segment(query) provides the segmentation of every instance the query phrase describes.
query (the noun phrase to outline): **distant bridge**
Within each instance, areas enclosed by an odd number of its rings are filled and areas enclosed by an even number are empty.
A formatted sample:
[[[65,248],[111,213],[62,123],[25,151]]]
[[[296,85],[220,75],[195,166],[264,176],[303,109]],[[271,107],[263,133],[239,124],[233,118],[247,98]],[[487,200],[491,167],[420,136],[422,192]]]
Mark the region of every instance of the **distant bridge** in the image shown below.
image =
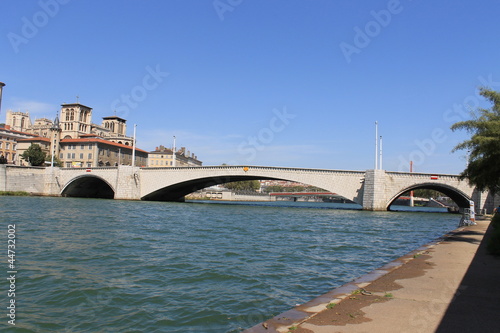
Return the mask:
[[[21,190],[45,195],[91,197],[137,200],[182,201],[185,195],[204,188],[223,183],[246,180],[287,180],[314,186],[339,195],[360,205],[366,210],[386,210],[403,193],[421,188],[437,190],[454,200],[460,208],[468,208],[471,199],[477,208],[491,212],[497,203],[488,192],[480,192],[456,175],[421,173],[394,172],[382,170],[353,171],[343,170],[313,169],[258,166],[216,166],[165,168],[143,168],[127,166],[95,168],[41,168],[0,165],[0,190],[12,191]]]

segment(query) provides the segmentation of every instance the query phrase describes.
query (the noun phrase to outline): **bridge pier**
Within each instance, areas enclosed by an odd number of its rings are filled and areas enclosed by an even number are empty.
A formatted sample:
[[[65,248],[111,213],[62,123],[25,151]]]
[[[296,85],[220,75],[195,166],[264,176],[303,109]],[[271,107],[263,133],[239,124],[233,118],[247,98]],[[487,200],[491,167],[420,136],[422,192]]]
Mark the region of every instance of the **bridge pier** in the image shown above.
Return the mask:
[[[140,167],[135,167],[122,165],[118,166],[116,176],[116,183],[114,187],[115,191],[114,199],[129,200],[140,200]]]
[[[378,170],[368,170],[365,172],[365,176],[363,188],[363,210],[376,211],[387,211],[387,201],[385,196],[386,188],[385,190],[386,180],[386,171],[377,169]]]

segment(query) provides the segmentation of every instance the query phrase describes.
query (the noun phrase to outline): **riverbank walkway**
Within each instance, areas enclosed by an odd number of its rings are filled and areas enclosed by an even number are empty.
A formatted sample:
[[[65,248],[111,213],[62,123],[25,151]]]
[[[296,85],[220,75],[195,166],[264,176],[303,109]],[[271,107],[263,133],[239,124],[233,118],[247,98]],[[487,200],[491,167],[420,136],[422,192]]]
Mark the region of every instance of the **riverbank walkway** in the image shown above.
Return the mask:
[[[489,255],[486,251],[486,243],[491,230],[489,218],[484,220],[478,220],[477,225],[460,228],[449,234],[356,280],[315,299],[244,331],[245,333],[278,332],[309,333],[365,332],[369,333],[414,332],[500,332],[500,258]]]

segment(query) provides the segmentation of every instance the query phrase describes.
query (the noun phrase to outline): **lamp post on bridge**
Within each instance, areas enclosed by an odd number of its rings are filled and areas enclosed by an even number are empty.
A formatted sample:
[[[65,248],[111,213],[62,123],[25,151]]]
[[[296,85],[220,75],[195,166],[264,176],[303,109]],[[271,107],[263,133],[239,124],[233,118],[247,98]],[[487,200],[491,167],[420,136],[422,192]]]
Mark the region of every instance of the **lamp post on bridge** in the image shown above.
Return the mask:
[[[375,165],[374,170],[377,170],[378,168],[378,153],[379,155],[378,148],[378,121],[375,121]]]
[[[173,161],[172,166],[175,167],[176,167],[176,136],[173,136],[173,146],[172,153],[173,151],[172,157]]]
[[[135,123],[134,125],[133,138],[133,142],[132,159],[132,167],[135,167],[135,157],[136,141],[136,129],[137,125]]]
[[[383,169],[382,162],[383,155],[382,146],[382,136],[380,136],[380,141],[379,146],[380,144],[379,151],[379,159],[380,167],[378,168]]]

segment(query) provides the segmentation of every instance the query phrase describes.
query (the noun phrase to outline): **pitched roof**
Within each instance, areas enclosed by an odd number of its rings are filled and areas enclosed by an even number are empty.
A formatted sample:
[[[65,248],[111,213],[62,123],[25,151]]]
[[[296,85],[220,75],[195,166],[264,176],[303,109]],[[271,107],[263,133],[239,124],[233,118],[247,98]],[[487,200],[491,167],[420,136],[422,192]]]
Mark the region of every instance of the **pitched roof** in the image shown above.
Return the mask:
[[[90,138],[70,139],[63,139],[59,142],[62,143],[100,143],[109,145],[121,148],[129,149],[132,150],[132,146],[126,145],[95,137]],[[136,147],[135,150],[140,152],[147,153],[149,153],[147,151],[140,149]]]
[[[19,139],[16,141],[21,142],[28,142],[32,141],[34,142],[39,141],[43,141],[49,143],[50,143],[50,139],[48,138],[37,136],[32,138]]]
[[[8,132],[16,133],[17,134],[28,135],[33,137],[37,137],[39,135],[37,135],[30,133],[14,130],[9,128],[1,127],[0,126],[0,130]]]

